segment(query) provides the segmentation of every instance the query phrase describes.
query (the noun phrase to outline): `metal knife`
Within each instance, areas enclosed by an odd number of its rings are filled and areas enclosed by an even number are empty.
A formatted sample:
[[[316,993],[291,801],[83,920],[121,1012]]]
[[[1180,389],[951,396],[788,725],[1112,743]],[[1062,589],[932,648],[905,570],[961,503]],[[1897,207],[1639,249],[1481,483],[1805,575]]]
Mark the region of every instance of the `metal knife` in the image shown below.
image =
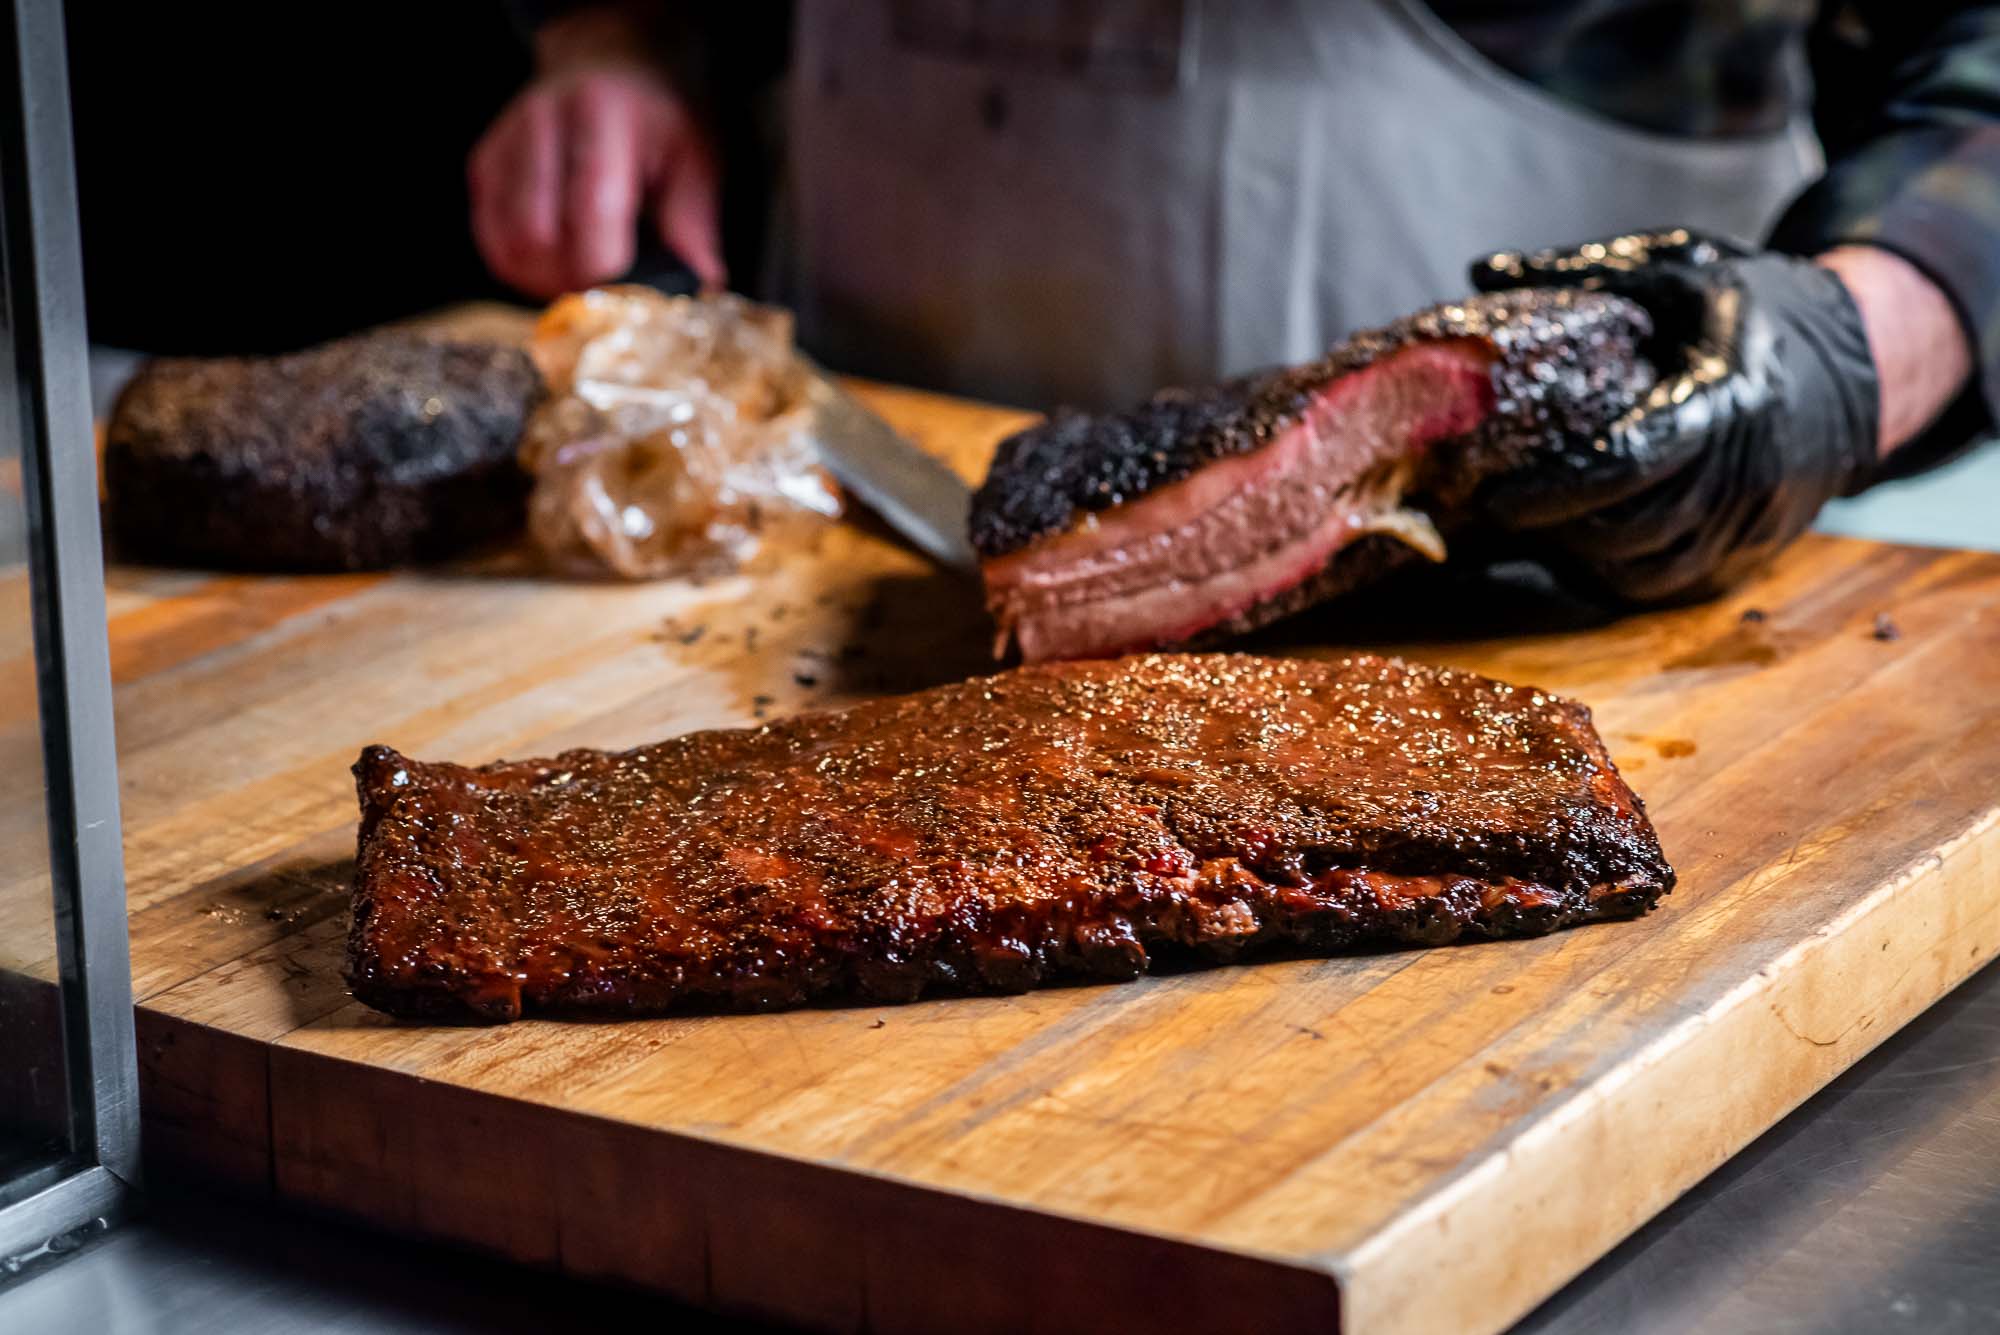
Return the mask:
[[[816,413],[814,427],[824,465],[850,494],[881,516],[894,530],[928,556],[950,569],[975,572],[978,563],[966,537],[971,490],[942,462],[913,445],[839,387],[826,372],[800,353],[810,374],[808,392]],[[698,285],[688,266],[651,236],[640,237],[635,264],[624,281],[645,283],[671,295],[694,295]]]
[[[812,366],[808,395],[815,409],[815,429],[824,465],[847,491],[884,519],[894,530],[941,565],[965,572],[977,571],[977,559],[966,537],[971,489],[940,460],[920,449],[863,406],[818,368]]]

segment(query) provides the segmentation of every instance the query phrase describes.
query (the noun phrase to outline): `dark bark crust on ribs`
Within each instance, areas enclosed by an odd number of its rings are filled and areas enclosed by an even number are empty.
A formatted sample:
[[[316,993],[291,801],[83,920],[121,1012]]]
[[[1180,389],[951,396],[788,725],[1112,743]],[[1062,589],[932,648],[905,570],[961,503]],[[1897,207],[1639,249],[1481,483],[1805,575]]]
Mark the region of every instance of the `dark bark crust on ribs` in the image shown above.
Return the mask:
[[[1564,289],[1520,289],[1437,306],[1351,339],[1317,362],[1252,375],[1212,387],[1164,390],[1131,412],[1112,414],[1061,413],[1004,441],[971,507],[971,539],[980,556],[993,558],[1066,531],[1081,512],[1107,510],[1182,479],[1215,460],[1256,450],[1305,413],[1315,395],[1333,381],[1414,343],[1461,338],[1484,339],[1495,351],[1496,408],[1489,422],[1459,449],[1445,452],[1428,488],[1455,503],[1483,477],[1517,461],[1521,451],[1563,437],[1595,434],[1643,393],[1651,374],[1636,350],[1651,326],[1642,308],[1613,295]]]
[[[403,332],[378,332],[274,358],[160,359],[147,364],[122,393],[106,434],[107,524],[123,556],[231,568],[316,570],[372,568],[441,556],[517,530],[524,524],[528,478],[515,459],[520,430],[542,386],[524,350],[496,345],[442,342]]]
[[[1316,951],[1527,934],[1646,911],[1674,882],[1642,805],[1619,778],[1581,705],[1469,674],[1365,656],[1324,663],[1230,655],[1161,655],[1035,667],[752,729],[697,733],[626,753],[579,752],[476,769],[414,761],[371,747],[356,766],[362,813],[348,977],[358,998],[397,1015],[503,1020],[536,1010],[643,1015],[685,1006],[765,1008],[832,994],[907,1001],[928,989],[1010,992],[1060,978],[1133,978],[1160,952],[1220,962],[1280,946]]]

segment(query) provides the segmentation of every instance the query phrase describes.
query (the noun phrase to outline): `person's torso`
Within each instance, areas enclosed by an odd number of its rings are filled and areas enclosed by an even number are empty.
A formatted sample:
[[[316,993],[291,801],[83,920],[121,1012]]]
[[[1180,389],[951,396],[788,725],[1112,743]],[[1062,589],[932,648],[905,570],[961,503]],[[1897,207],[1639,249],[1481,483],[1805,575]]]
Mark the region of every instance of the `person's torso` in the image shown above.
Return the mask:
[[[1313,356],[1350,331],[1466,291],[1466,263],[1490,249],[1555,244],[1636,227],[1683,223],[1754,239],[1820,164],[1809,131],[1796,119],[1774,133],[1704,140],[1643,131],[1566,103],[1495,67],[1416,0],[1323,4],[1305,0],[1100,0],[983,6],[880,0],[800,9],[794,61],[789,231],[779,241],[803,339],[837,366],[1035,406],[1122,403],[1155,388]]]

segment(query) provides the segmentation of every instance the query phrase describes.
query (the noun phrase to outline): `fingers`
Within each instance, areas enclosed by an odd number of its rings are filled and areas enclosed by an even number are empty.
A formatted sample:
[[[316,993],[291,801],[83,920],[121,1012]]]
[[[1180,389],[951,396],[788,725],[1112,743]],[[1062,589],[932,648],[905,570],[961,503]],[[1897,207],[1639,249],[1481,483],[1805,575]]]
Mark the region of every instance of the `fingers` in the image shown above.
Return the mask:
[[[567,176],[564,187],[562,262],[570,288],[577,288],[613,280],[626,273],[633,265],[641,179],[640,107],[633,105],[634,91],[611,82],[587,82],[575,88],[568,99]]]
[[[678,141],[677,149],[664,168],[651,205],[661,241],[695,274],[703,290],[719,289],[727,282],[721,251],[719,215],[720,178],[717,162],[701,140],[689,134]]]
[[[619,278],[632,268],[641,205],[651,203],[661,236],[708,287],[724,282],[719,233],[719,170],[708,145],[669,90],[647,77],[602,70],[562,84],[532,87],[517,97],[475,149],[468,165],[474,239],[490,270],[509,285],[540,299]]]
[[[1700,267],[1749,253],[1729,240],[1682,228],[1630,233],[1603,240],[1531,252],[1500,252],[1473,263],[1469,274],[1476,291],[1493,291],[1524,286],[1609,287],[1616,290],[1622,278],[1644,269],[1665,266]]]
[[[562,176],[560,106],[552,97],[531,91],[512,103],[474,151],[469,170],[475,243],[492,272],[510,285],[537,297],[550,298],[565,290],[566,268],[561,253],[560,197]]]
[[[1588,570],[1598,585],[1625,602],[1642,605],[1671,604],[1713,595],[1740,576],[1745,565],[1729,560],[1731,535],[1741,524],[1745,507],[1709,469],[1692,468],[1615,508],[1551,533],[1555,547],[1565,552],[1575,568]]]
[[[1715,396],[1729,392],[1696,370],[1661,381],[1598,439],[1568,447],[1516,473],[1494,477],[1479,492],[1480,507],[1498,526],[1515,531],[1537,530],[1575,523],[1611,511],[1678,474],[1700,455],[1726,407]]]

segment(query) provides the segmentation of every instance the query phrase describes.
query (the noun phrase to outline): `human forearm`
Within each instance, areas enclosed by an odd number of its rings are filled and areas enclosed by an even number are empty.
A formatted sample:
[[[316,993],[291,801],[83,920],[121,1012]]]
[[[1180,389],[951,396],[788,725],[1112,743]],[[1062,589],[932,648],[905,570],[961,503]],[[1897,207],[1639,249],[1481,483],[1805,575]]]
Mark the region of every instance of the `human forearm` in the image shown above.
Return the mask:
[[[661,36],[667,12],[662,5],[633,0],[618,3],[579,4],[552,14],[535,27],[532,42],[537,74],[544,76],[586,68],[639,67],[656,76],[661,72]]]
[[[2000,3],[1965,3],[1961,0],[1860,0],[1840,9],[1846,20],[1831,22],[1816,48],[1817,123],[1829,157],[1828,171],[1779,219],[1768,244],[1795,255],[1820,257],[1843,278],[1866,317],[1870,350],[1882,377],[1882,467],[1875,478],[1917,471],[1948,459],[2000,423]]]
[[[1973,350],[1962,323],[1943,291],[1916,267],[1894,253],[1867,245],[1840,245],[1820,255],[1817,262],[1838,274],[1859,307],[1880,386],[1878,453],[1884,457],[1926,428],[1961,393],[1973,371]]]

